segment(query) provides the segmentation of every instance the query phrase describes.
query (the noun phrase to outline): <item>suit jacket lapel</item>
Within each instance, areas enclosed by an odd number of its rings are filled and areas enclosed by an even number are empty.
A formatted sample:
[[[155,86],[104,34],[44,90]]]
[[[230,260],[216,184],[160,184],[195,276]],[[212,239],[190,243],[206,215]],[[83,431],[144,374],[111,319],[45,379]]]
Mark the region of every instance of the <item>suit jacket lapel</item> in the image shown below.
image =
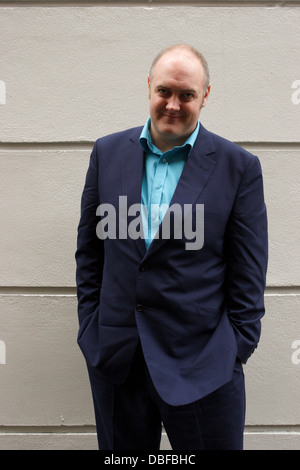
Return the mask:
[[[215,150],[211,135],[205,128],[201,125],[198,137],[189,156],[171,201],[170,206],[174,204],[179,204],[181,207],[181,214],[187,215],[187,210],[184,211],[184,204],[189,204],[190,208],[196,201],[203,190],[211,174],[215,164],[214,156]],[[166,240],[162,239],[161,233],[159,233],[159,237],[153,240],[149,248],[147,253],[150,254],[160,248]],[[168,215],[168,210],[165,216],[166,218]],[[171,237],[172,235],[172,226],[171,228]]]
[[[131,207],[134,204],[141,204],[141,192],[143,175],[144,161],[144,153],[139,141],[139,137],[142,129],[142,128],[137,128],[130,138],[128,142],[122,149],[122,195],[127,197],[127,208]],[[146,251],[145,242],[143,238],[138,238],[136,241],[137,246],[141,254],[144,255]]]
[[[213,142],[210,133],[201,126],[197,139],[185,165],[184,169],[180,178],[172,199],[170,205],[175,203],[184,204],[193,204],[199,196],[206,184],[210,176],[215,164],[213,157],[215,150]]]

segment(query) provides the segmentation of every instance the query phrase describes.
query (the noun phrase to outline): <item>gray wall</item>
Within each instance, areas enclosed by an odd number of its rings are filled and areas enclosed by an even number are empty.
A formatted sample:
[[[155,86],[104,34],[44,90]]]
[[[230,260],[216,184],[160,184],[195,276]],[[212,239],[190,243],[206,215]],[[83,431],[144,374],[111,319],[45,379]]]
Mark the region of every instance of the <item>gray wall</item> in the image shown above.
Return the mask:
[[[202,123],[209,129],[241,145],[259,156],[264,171],[265,195],[269,213],[270,257],[266,295],[266,309],[260,346],[245,368],[248,400],[245,439],[246,449],[300,449],[300,325],[299,321],[300,277],[299,243],[300,97],[300,17],[299,2],[288,4],[237,1],[211,3],[207,0],[203,5],[199,2],[99,2],[29,2],[0,2],[0,203],[1,209],[0,260],[0,449],[96,449],[96,442],[92,403],[84,361],[76,344],[77,325],[74,256],[80,199],[92,143],[99,137],[108,133],[144,123],[149,114],[146,79],[152,58],[163,47],[180,42],[187,42],[199,48],[207,57],[211,69],[212,90],[208,105],[202,113]],[[161,447],[169,449],[165,436]]]

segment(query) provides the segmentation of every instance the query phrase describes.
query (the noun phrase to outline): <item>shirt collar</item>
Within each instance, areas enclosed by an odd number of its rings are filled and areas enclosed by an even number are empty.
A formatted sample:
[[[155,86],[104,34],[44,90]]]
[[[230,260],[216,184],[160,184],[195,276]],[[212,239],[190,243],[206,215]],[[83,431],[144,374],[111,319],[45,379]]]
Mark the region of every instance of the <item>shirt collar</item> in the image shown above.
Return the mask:
[[[162,153],[152,142],[150,131],[151,118],[149,117],[141,132],[139,140],[141,145],[145,152],[149,149],[153,153],[160,155],[162,155]],[[174,147],[171,151],[178,149],[182,149],[189,145],[190,148],[188,154],[189,154],[197,138],[200,126],[200,122],[198,121],[196,128],[183,145]]]

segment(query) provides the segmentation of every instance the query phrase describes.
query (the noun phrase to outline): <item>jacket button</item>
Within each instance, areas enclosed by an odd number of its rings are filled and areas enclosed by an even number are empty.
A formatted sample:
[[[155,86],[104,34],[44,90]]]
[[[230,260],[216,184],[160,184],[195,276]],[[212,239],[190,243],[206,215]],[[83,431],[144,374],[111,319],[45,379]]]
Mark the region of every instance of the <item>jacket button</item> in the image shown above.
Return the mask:
[[[143,306],[140,304],[137,305],[137,310],[138,312],[142,312],[143,310]]]
[[[140,267],[140,271],[143,272],[144,272],[148,270],[148,265],[146,264],[142,264]]]

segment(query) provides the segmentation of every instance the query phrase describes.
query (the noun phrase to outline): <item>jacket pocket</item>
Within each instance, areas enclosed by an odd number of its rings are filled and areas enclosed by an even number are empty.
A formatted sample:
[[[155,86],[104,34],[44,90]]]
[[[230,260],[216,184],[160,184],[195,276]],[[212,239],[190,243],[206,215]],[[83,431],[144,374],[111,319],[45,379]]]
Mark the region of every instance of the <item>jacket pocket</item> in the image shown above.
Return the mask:
[[[189,320],[199,327],[207,330],[211,330],[215,329],[220,319],[221,313],[218,309],[211,308],[207,307],[204,307],[200,304],[195,304],[193,312],[189,312]]]

